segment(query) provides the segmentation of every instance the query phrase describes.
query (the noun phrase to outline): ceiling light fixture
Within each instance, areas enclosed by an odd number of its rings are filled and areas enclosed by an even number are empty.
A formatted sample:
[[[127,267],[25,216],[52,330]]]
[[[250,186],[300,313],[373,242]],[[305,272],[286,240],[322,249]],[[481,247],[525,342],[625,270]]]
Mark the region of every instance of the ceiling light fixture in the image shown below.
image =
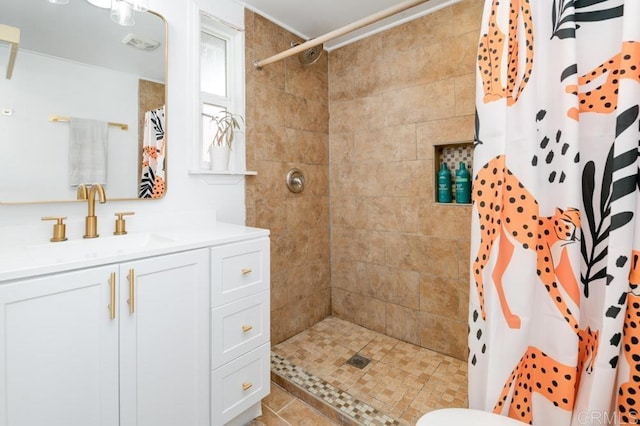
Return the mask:
[[[121,25],[126,26],[133,26],[135,22],[134,16],[136,11],[139,12],[146,12],[149,8],[149,0],[111,0],[111,19]],[[103,0],[87,0],[91,2],[94,1],[100,2]]]
[[[97,7],[107,9],[111,7],[111,0],[87,0],[89,3]]]
[[[111,20],[123,26],[131,26],[135,25],[135,21],[134,16],[135,12],[132,4],[124,0],[111,0]]]
[[[69,2],[69,0],[47,0],[50,2],[48,3],[59,4],[68,4]]]

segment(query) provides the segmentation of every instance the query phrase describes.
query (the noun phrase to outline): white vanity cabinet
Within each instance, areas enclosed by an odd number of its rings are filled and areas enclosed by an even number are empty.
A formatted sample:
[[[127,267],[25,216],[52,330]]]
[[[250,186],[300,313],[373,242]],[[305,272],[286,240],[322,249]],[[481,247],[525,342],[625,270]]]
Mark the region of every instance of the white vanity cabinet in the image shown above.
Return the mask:
[[[92,269],[18,281],[0,286],[0,382],[5,382],[0,388],[0,426],[45,425],[49,426],[118,425],[118,322],[110,320],[108,305],[110,301],[110,277],[113,267],[100,267]]]
[[[270,252],[269,238],[260,238],[214,247],[211,250],[211,426],[244,424],[258,413],[260,401],[270,392]]]
[[[209,418],[209,328],[209,249],[199,249],[110,265],[13,281],[0,285],[0,383],[0,426],[146,426],[205,425]]]

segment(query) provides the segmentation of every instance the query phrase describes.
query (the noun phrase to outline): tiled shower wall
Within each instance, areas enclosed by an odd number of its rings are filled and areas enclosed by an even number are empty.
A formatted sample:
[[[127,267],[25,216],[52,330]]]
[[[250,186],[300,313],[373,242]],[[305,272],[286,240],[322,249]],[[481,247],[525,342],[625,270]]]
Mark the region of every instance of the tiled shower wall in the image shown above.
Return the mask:
[[[434,145],[473,140],[474,124],[474,66],[483,0],[465,0],[455,5],[331,52],[311,67],[302,67],[295,56],[267,66],[261,71],[254,70],[252,62],[287,49],[297,37],[251,11],[246,10],[247,168],[258,170],[258,176],[247,178],[247,225],[270,228],[272,239],[272,340],[274,345],[318,322],[331,313],[371,329],[463,359],[466,355],[470,222],[470,207],[434,204]],[[290,167],[302,168],[307,178],[307,189],[301,194],[289,193],[283,181]]]
[[[292,41],[302,41],[297,37],[251,11],[245,10],[247,160],[247,168],[258,171],[258,176],[246,178],[247,225],[271,229],[271,321],[272,343],[275,344],[313,325],[330,314],[329,200],[328,94],[327,54],[323,55],[317,63],[305,69],[295,56],[267,66],[261,72],[254,69],[253,62],[288,49]],[[301,168],[306,178],[306,190],[299,195],[288,191],[285,182],[287,171],[293,167]]]
[[[331,226],[332,313],[363,326],[418,345],[464,359],[467,353],[467,328],[470,234],[470,206],[434,204],[434,145],[473,140],[474,127],[475,61],[483,0],[465,0],[455,5],[333,51],[329,56],[329,103]]]

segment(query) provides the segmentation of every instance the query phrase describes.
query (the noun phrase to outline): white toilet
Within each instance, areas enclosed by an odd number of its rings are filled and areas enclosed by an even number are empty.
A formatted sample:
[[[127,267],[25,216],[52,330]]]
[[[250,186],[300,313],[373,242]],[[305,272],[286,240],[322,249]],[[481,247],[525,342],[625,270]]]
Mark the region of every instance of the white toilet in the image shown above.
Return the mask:
[[[507,417],[479,410],[458,408],[448,408],[433,411],[426,414],[421,417],[416,424],[416,426],[467,426],[471,425],[476,426],[522,426],[527,424]]]

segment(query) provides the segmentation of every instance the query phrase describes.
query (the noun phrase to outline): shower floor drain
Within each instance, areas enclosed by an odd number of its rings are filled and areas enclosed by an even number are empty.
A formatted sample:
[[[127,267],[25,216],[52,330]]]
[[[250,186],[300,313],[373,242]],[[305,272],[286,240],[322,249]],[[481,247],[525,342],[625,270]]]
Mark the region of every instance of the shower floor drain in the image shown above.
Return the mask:
[[[369,364],[371,360],[365,357],[358,354],[354,354],[350,359],[346,361],[346,365],[347,364],[351,365],[359,369],[363,369],[365,367]]]

